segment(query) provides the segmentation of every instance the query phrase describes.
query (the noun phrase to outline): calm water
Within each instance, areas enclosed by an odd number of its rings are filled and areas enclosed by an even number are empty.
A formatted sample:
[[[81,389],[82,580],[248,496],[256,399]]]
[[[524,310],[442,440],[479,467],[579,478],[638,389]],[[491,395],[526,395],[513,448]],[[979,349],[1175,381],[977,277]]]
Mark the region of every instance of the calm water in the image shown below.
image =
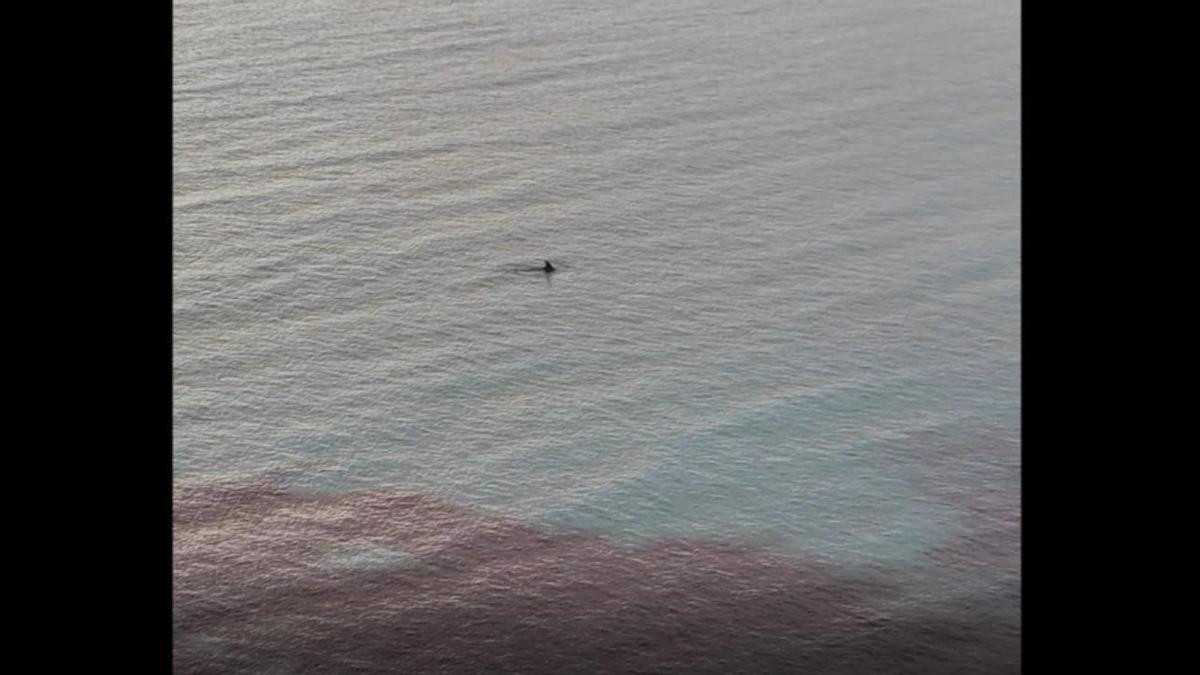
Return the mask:
[[[626,672],[1016,672],[1020,654],[1020,15],[1016,1],[956,0],[666,0],[662,2],[175,0],[174,328],[176,523],[176,668],[181,672]],[[560,268],[554,275],[515,271],[548,258]]]

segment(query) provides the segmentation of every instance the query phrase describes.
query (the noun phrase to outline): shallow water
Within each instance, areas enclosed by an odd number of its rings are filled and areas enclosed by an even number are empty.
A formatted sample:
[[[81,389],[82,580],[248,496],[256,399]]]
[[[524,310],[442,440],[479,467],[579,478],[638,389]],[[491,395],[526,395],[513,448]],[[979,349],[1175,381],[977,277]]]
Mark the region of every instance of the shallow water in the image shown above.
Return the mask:
[[[1017,3],[921,1],[580,3],[491,0],[476,2],[191,2],[175,1],[175,178],[174,283],[177,665],[182,671],[467,668],[468,657],[441,664],[378,646],[423,640],[500,669],[530,670],[488,649],[490,631],[471,633],[471,648],[403,619],[418,600],[396,589],[415,582],[410,536],[349,519],[334,530],[311,528],[339,503],[374,504],[398,522],[425,520],[424,498],[485,523],[439,534],[445,547],[475,546],[458,570],[535,558],[529,539],[565,537],[570,573],[552,566],[527,584],[562,622],[586,602],[562,590],[567,579],[591,579],[628,557],[666,576],[626,600],[662,605],[688,622],[688,593],[660,595],[673,574],[697,594],[703,569],[652,562],[661,547],[730,548],[715,606],[769,582],[746,571],[763,558],[795,570],[798,605],[815,584],[856,589],[833,638],[792,615],[776,641],[743,643],[732,628],[707,634],[775,663],[822,663],[839,643],[838,661],[870,670],[1012,671],[1019,656],[1020,334],[1019,11]],[[334,559],[390,585],[357,653],[321,649],[289,662],[280,644],[353,642],[365,605],[313,564],[291,575],[288,555],[262,557],[266,580],[203,561],[254,559],[259,547],[232,534],[262,517],[280,542],[328,541]],[[621,668],[728,670],[715,655],[658,642],[640,650],[590,642],[602,629],[585,619],[555,639],[624,655]],[[925,642],[975,645],[887,659],[880,639],[952,625]],[[297,500],[298,521],[239,511],[240,495],[275,495]],[[509,645],[505,650],[542,649],[561,672],[589,661],[563,645]],[[278,597],[328,583],[344,604],[289,604]],[[419,601],[451,611],[455,576]],[[493,601],[512,603],[524,590],[497,580]],[[288,625],[280,612],[325,617],[318,625]],[[559,268],[553,275],[513,272],[545,260]],[[770,634],[770,620],[746,616],[743,623]],[[516,523],[535,535],[515,535],[494,523]],[[202,609],[213,600],[241,618]]]

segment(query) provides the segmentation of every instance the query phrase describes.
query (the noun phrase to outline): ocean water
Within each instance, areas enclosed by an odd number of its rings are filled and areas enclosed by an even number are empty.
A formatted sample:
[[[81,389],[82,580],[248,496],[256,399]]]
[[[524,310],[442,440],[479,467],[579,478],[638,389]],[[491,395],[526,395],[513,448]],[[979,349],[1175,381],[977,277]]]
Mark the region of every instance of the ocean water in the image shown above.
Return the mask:
[[[174,283],[175,667],[182,672],[1019,672],[1020,667],[1020,3],[977,0],[665,0],[661,2],[174,0]],[[552,276],[530,270],[546,258],[559,268]]]

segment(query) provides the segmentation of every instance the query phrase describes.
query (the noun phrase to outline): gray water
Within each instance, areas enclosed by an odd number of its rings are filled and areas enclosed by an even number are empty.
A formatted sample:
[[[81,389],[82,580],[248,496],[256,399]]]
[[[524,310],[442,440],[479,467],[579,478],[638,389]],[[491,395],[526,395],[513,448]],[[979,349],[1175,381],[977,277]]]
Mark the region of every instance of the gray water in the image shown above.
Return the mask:
[[[298,495],[345,495],[367,490],[420,493],[557,533],[581,533],[630,548],[661,540],[744,541],[841,569],[872,569],[895,582],[902,605],[913,608],[996,596],[1011,622],[1019,612],[1020,298],[1020,68],[1019,3],[966,0],[559,2],[514,1],[174,1],[174,463],[177,484],[187,486],[268,480]],[[551,275],[513,271],[544,259],[560,267]],[[930,552],[965,550],[951,565]]]

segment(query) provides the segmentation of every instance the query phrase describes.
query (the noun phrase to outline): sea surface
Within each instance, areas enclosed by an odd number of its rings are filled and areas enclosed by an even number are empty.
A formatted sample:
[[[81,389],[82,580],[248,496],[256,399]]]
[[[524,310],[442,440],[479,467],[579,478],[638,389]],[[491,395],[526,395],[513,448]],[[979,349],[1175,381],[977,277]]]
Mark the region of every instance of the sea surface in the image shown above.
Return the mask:
[[[683,0],[594,2],[543,0],[174,0],[174,275],[175,671],[182,673],[438,672],[615,672],[1012,673],[1020,671],[1020,6],[1015,0]]]

